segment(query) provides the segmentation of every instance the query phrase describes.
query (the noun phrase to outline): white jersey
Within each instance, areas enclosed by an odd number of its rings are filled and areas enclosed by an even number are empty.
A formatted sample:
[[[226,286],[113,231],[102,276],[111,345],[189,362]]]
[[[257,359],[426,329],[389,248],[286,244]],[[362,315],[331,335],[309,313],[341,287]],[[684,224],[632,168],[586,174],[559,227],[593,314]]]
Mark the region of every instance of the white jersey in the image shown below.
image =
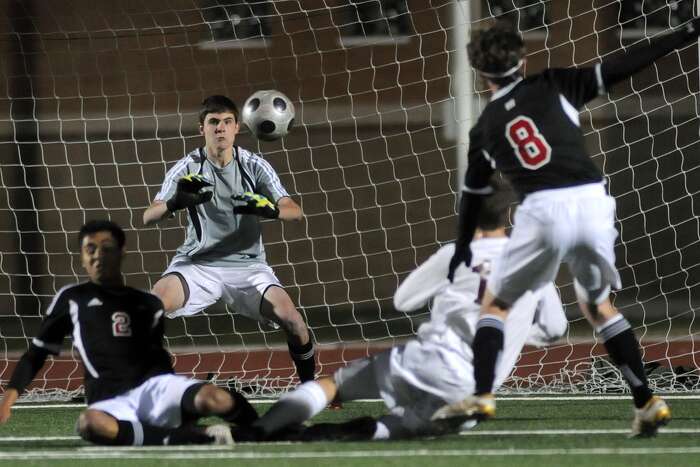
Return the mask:
[[[395,294],[394,303],[398,310],[413,311],[426,305],[432,297],[431,319],[419,327],[417,338],[391,350],[388,368],[389,378],[380,379],[380,393],[390,409],[403,414],[413,406],[420,406],[418,399],[425,393],[451,403],[461,400],[474,391],[471,344],[479,314],[481,298],[492,262],[496,262],[508,241],[507,237],[478,239],[471,243],[473,259],[471,268],[461,265],[456,269],[454,283],[447,280],[448,265],[454,251],[454,244],[447,244],[407,277]],[[494,388],[498,387],[509,375],[532,328],[537,328],[538,337],[546,336],[550,340],[560,337],[565,331],[567,322],[555,286],[551,283],[536,292],[528,292],[515,303],[506,320],[504,349],[498,363]],[[539,305],[539,323],[533,322]],[[418,388],[412,395],[405,387]],[[428,417],[432,414],[425,413],[416,418]],[[396,387],[402,388],[397,395]]]

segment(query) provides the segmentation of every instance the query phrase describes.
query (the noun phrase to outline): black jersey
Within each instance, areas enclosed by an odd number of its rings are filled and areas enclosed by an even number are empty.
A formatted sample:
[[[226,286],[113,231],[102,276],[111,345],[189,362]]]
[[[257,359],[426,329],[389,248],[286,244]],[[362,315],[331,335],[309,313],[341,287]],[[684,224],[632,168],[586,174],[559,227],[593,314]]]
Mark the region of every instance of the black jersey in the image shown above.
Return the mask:
[[[577,185],[602,181],[602,175],[585,150],[584,139],[579,123],[578,111],[584,104],[604,92],[603,83],[598,66],[591,68],[548,69],[541,73],[518,81],[497,91],[470,132],[469,159],[464,189],[477,193],[485,189],[495,168],[501,171],[521,197],[536,191]]]
[[[49,307],[33,344],[57,355],[65,335],[72,334],[74,347],[78,350],[84,365],[86,396],[88,404],[113,397],[139,385],[152,376],[173,372],[170,356],[163,346],[163,305],[155,295],[129,287],[108,288],[89,282],[64,287],[60,290]]]

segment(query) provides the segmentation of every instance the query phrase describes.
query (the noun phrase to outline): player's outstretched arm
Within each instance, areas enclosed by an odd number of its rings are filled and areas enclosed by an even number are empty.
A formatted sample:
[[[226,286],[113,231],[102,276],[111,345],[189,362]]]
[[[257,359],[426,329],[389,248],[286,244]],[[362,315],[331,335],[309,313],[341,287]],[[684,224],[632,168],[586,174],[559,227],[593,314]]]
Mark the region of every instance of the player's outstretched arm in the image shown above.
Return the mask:
[[[12,407],[21,393],[34,378],[43,365],[48,355],[48,351],[33,344],[20,359],[5,390],[2,402],[0,402],[0,424],[5,423],[10,419]]]
[[[673,31],[660,37],[638,43],[628,48],[624,51],[613,55],[601,62],[601,73],[604,85],[606,89],[634,74],[670,52],[696,41],[700,35],[700,17],[696,17]]]
[[[212,186],[212,183],[199,174],[188,174],[179,178],[176,187],[175,193],[166,201],[156,201],[145,211],[143,216],[144,224],[149,225],[170,217],[177,211],[183,209],[192,207],[210,201],[213,196],[213,191],[203,191],[203,188]]]
[[[273,219],[278,218],[285,221],[298,221],[302,219],[303,214],[299,205],[288,196],[281,197],[276,205],[266,197],[260,194],[251,192],[245,192],[238,195],[233,195],[232,200],[241,202],[234,207],[234,214],[256,215],[262,217]]]
[[[483,200],[483,195],[464,191],[460,203],[460,207],[458,229],[458,236],[455,245],[455,251],[449,265],[448,279],[453,282],[455,272],[458,266],[463,263],[468,267],[471,263],[472,255],[470,245],[477,227],[477,219]]]

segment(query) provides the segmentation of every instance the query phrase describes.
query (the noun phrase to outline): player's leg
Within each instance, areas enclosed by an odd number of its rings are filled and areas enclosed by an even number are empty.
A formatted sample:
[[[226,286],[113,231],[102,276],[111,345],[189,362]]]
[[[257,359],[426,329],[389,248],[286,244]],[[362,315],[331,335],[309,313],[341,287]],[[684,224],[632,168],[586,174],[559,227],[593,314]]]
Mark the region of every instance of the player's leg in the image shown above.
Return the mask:
[[[155,295],[163,302],[165,314],[170,316],[174,311],[183,307],[187,300],[189,294],[189,290],[183,277],[180,274],[172,273],[163,276],[155,283],[151,291]]]
[[[577,278],[575,285],[580,307],[583,313],[603,340],[607,351],[611,359],[620,370],[631,389],[635,410],[635,418],[632,429],[632,436],[654,436],[659,426],[667,424],[671,418],[670,409],[662,399],[654,395],[649,387],[644,368],[639,343],[628,321],[614,307],[607,296],[598,302],[590,298],[596,292],[586,291]]]
[[[184,421],[193,421],[202,417],[214,415],[229,423],[247,427],[259,418],[257,412],[243,395],[232,389],[223,389],[209,383],[200,383],[189,386],[183,393],[180,404]]]
[[[163,303],[166,316],[170,318],[196,314],[217,302],[222,297],[222,281],[209,271],[206,267],[181,260],[173,262],[154,285],[151,292],[160,298]]]
[[[221,269],[217,272],[224,286],[222,295],[226,302],[233,306],[237,312],[247,317],[258,321],[268,326],[273,323],[280,326],[286,334],[290,353],[296,367],[299,378],[301,382],[313,380],[315,373],[314,346],[307,326],[302,317],[289,296],[283,288],[273,271],[266,263],[252,263],[241,267]]]
[[[516,212],[513,231],[509,241],[493,267],[482,302],[482,307],[472,346],[474,355],[475,396],[492,394],[496,363],[503,348],[505,321],[512,305],[529,290],[536,290],[553,280],[558,270],[562,255],[556,236],[551,230],[551,224],[540,220],[539,216],[531,215],[530,211],[537,211],[539,207],[529,207],[527,200]]]
[[[287,335],[288,346],[290,355],[296,367],[299,378],[302,383],[314,379],[315,373],[314,347],[307,327],[301,315],[284,289],[279,286],[271,285],[264,293],[261,308],[262,316],[278,324]]]
[[[337,397],[341,402],[364,398],[375,398],[380,397],[376,376],[375,360],[389,352],[383,352],[377,356],[353,361],[349,366],[338,369],[333,376],[320,378],[315,381],[309,381],[300,385],[294,390],[283,395],[276,404],[265,413],[253,426],[259,429],[261,438],[268,439],[284,428],[302,423],[316,415]]]
[[[335,396],[337,391],[337,387],[333,377],[324,377],[314,381],[308,381],[300,385],[292,391],[286,393],[261,417],[252,424],[252,428],[257,431],[256,435],[259,441],[269,439],[287,427],[300,424],[322,411]]]
[[[621,371],[632,392],[637,415],[633,428],[633,435],[654,435],[659,425],[667,423],[670,419],[670,411],[663,400],[654,396],[648,386],[639,344],[629,323],[609,301],[610,288],[620,288],[620,278],[615,266],[614,244],[617,234],[614,225],[615,202],[610,196],[604,196],[589,206],[583,206],[582,212],[587,213],[582,222],[587,228],[582,230],[582,239],[567,257],[571,272],[575,279],[574,284],[579,305],[583,313],[604,341],[606,349],[611,358]]]
[[[174,428],[159,427],[135,420],[121,420],[108,413],[93,409],[87,409],[80,414],[77,425],[77,431],[84,440],[101,445],[145,445],[208,444],[213,442],[212,437],[206,433],[206,427],[188,425]]]

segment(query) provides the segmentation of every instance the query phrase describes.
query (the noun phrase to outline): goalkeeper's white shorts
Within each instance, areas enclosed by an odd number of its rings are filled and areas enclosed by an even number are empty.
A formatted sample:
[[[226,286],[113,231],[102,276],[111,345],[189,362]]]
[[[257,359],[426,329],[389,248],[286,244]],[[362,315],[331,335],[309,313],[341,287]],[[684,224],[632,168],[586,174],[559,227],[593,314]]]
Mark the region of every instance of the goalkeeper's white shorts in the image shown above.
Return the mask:
[[[617,235],[614,223],[615,211],[615,200],[607,195],[602,184],[595,183],[574,187],[539,191],[527,196],[516,212],[511,237],[500,258],[496,261],[488,282],[488,289],[497,297],[507,303],[512,304],[527,291],[534,291],[554,280],[562,262],[568,263],[570,271],[575,280],[578,295],[589,303],[601,303],[608,295],[611,288],[620,289],[620,278],[615,265],[614,245]]]
[[[165,374],[150,378],[139,386],[117,396],[91,404],[88,408],[105,412],[119,420],[146,423],[150,425],[166,428],[175,428],[181,426],[181,401],[185,391],[191,386],[203,382],[175,374]]]
[[[271,268],[265,263],[249,263],[238,266],[210,266],[197,264],[185,259],[173,261],[163,275],[177,273],[186,281],[189,289],[189,296],[185,305],[168,316],[171,317],[186,316],[198,313],[222,299],[233,308],[235,312],[273,328],[278,328],[276,324],[262,316],[261,311],[263,295],[270,286],[282,286]]]

